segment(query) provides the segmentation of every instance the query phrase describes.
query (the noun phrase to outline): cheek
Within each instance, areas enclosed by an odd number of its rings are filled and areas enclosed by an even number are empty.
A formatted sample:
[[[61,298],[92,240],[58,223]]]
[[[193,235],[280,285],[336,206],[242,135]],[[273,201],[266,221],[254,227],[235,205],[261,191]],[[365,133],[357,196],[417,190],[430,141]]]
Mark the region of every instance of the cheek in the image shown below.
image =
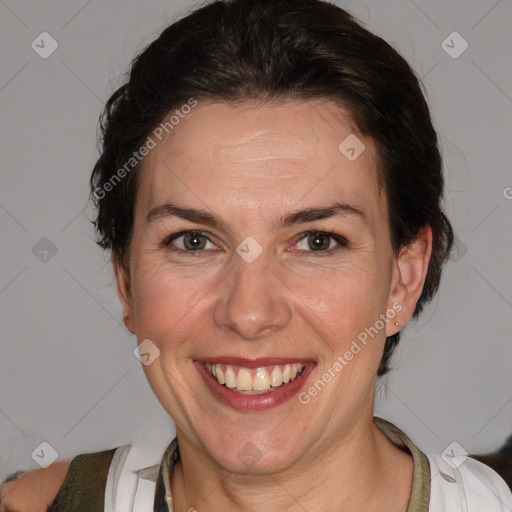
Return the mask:
[[[147,338],[154,340],[160,347],[165,339],[167,344],[173,340],[179,340],[183,336],[184,331],[194,316],[194,308],[199,308],[203,296],[208,288],[200,279],[185,279],[173,273],[155,270],[155,267],[141,268],[135,280],[134,311],[137,333],[141,340]]]
[[[360,326],[377,314],[385,303],[385,295],[379,274],[367,265],[356,265],[352,264],[341,265],[337,268],[332,268],[322,274],[307,276],[292,275],[286,284],[300,300],[298,301],[310,309],[323,321],[338,328],[343,327],[347,329]]]
[[[385,328],[379,318],[386,308],[386,298],[384,282],[380,273],[373,271],[367,266],[348,266],[326,274],[324,278],[310,279],[296,279],[290,285],[297,297],[296,304],[298,316],[305,320],[309,327],[324,340],[322,344],[326,357],[323,361],[326,367],[332,367],[333,362],[342,357],[343,370],[341,378],[336,381],[343,382],[352,389],[360,379],[369,380],[379,364],[385,338]]]

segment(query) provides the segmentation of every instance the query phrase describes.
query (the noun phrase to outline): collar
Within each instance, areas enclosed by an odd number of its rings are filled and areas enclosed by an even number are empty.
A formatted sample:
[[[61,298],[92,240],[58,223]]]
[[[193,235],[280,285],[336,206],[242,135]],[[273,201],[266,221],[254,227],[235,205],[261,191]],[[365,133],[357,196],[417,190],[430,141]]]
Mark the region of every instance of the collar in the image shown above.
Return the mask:
[[[374,422],[390,440],[395,446],[411,453],[414,463],[413,482],[409,504],[406,512],[428,512],[430,499],[430,484],[431,478],[429,461],[427,456],[415,445],[405,433],[392,423],[379,417],[374,417]]]
[[[406,512],[428,512],[430,497],[430,468],[428,458],[410,439],[403,431],[388,421],[378,417],[374,417],[374,422],[392,442],[396,446],[411,453],[414,463],[413,481],[410,501]],[[176,463],[179,459],[179,450],[177,438],[174,438],[168,446],[162,458],[156,484],[154,505],[153,512],[174,512],[170,486],[170,477]]]

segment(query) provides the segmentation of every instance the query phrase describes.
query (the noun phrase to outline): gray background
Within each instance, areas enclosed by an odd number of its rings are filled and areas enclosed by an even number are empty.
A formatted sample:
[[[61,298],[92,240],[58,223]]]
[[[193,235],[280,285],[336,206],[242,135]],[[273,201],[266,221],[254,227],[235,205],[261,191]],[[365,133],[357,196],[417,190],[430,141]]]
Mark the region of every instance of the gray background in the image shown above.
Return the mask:
[[[139,362],[133,354],[137,340],[125,330],[108,259],[94,243],[87,198],[89,174],[98,155],[96,147],[97,122],[101,107],[120,82],[134,54],[155,38],[166,25],[193,6],[190,2],[123,0],[102,2],[98,0],[48,1],[0,0],[0,33],[2,64],[0,71],[1,160],[0,203],[1,256],[0,281],[0,476],[21,468],[38,467],[30,453],[45,440],[64,458],[126,444],[166,417],[146,381]],[[439,294],[417,323],[407,325],[394,361],[394,372],[379,389],[376,414],[397,423],[425,452],[440,452],[455,439],[469,452],[492,450],[512,432],[511,336],[512,324],[512,247],[510,223],[512,216],[512,143],[511,0],[370,0],[336,1],[399,50],[423,79],[442,146],[447,183],[446,210],[458,235],[457,248],[447,266]],[[30,45],[45,30],[58,42],[58,49],[45,60]],[[459,58],[450,57],[441,43],[456,30],[470,46]],[[461,49],[461,40],[446,40],[453,52]]]

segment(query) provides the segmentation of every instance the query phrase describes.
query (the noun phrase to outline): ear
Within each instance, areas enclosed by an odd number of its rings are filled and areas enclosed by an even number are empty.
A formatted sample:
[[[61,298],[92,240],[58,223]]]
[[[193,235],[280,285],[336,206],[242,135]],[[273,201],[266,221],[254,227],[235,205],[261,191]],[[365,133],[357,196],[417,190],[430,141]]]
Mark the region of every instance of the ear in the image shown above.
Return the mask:
[[[116,280],[118,296],[123,308],[123,321],[127,329],[133,334],[135,334],[135,329],[133,317],[132,297],[131,288],[131,282],[129,274],[127,270],[117,258],[113,254],[112,261]]]
[[[393,270],[393,274],[388,302],[388,308],[393,310],[398,311],[393,321],[387,322],[386,329],[387,336],[391,336],[400,330],[411,318],[418,300],[421,295],[426,277],[432,249],[432,230],[429,225],[425,225],[420,231],[416,240],[409,245],[401,249],[398,258],[395,259]],[[399,322],[401,326],[395,326],[395,321]],[[398,309],[397,303],[401,304],[401,309]]]

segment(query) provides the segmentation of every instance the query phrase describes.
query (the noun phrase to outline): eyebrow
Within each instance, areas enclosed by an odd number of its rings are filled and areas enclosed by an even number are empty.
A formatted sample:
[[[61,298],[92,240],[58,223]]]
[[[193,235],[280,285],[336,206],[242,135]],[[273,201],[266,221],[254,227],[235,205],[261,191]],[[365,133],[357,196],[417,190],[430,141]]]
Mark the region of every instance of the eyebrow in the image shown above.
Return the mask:
[[[276,230],[298,224],[312,222],[329,218],[339,215],[358,218],[367,225],[369,224],[364,211],[354,205],[338,202],[326,207],[311,207],[289,213],[277,221],[274,221],[271,226],[271,230]],[[205,210],[193,208],[186,208],[178,206],[177,204],[168,202],[164,204],[157,206],[150,210],[146,217],[146,222],[150,223],[162,218],[172,217],[175,216],[183,219],[202,224],[229,232],[231,231],[229,227],[225,221],[219,217]]]

